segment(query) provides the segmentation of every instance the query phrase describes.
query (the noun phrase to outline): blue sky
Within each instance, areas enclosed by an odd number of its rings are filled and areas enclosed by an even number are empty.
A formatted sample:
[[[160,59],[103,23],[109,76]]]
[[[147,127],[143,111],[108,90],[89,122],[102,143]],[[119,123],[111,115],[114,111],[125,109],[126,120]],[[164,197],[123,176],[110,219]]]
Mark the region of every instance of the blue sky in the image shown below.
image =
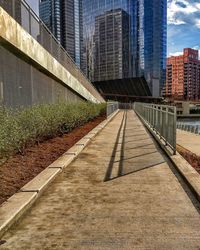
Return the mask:
[[[168,4],[168,55],[177,55],[183,52],[183,48],[188,47],[195,48],[200,50],[200,0],[167,0]],[[38,0],[26,0],[37,13],[38,13]]]
[[[200,50],[200,0],[168,0],[168,55],[176,55],[180,54],[185,47],[189,47],[194,48]]]
[[[32,8],[38,15],[39,12],[39,0],[25,0]]]

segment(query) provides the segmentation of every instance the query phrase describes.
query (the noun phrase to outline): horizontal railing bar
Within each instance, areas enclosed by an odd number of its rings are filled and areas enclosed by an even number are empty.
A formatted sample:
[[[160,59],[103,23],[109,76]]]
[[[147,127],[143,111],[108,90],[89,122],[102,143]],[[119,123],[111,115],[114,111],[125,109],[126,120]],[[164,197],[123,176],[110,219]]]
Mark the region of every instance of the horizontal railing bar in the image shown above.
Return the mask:
[[[176,108],[175,106],[171,106],[154,104],[140,103],[136,102],[135,104],[134,102],[134,109],[137,114],[144,120],[144,122],[148,124],[151,129],[153,129],[160,138],[160,140],[163,140],[167,147],[168,145],[173,151],[175,155],[176,153],[176,116]]]

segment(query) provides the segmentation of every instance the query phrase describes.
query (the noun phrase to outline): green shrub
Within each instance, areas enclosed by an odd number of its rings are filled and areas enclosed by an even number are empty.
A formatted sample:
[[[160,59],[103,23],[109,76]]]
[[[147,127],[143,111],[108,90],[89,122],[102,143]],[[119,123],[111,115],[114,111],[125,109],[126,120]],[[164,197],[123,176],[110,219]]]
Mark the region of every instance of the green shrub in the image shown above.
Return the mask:
[[[69,104],[63,103],[55,104],[41,105],[35,106],[21,110],[13,110],[2,107],[0,107],[0,158],[4,158],[9,156],[14,153],[19,152],[23,152],[27,145],[36,143],[41,141],[45,139],[52,138],[58,135],[66,133],[70,131],[76,127],[80,126],[100,115],[105,114],[106,104],[95,104],[88,102],[79,102],[81,103]]]

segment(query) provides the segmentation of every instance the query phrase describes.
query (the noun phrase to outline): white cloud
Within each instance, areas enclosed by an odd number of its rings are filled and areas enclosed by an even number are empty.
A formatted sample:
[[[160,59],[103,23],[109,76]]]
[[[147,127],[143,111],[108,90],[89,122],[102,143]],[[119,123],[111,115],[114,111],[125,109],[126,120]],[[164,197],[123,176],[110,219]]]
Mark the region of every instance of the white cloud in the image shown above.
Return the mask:
[[[168,24],[179,25],[187,24],[191,24],[197,27],[198,28],[200,28],[200,3],[195,0],[168,0]]]
[[[178,56],[183,55],[183,52],[176,52],[172,53],[169,53],[169,56]]]

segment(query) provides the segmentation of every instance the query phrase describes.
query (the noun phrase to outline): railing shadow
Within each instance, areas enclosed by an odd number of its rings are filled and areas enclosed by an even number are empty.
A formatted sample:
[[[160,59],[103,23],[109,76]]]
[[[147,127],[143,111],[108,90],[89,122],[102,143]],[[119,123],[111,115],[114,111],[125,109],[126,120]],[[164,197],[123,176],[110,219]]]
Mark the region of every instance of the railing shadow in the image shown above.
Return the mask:
[[[123,118],[120,126],[115,144],[106,173],[104,180],[106,182],[113,181],[117,179],[143,171],[155,167],[159,168],[159,164],[167,163],[169,167],[179,182],[193,204],[199,214],[200,214],[200,208],[199,203],[188,185],[180,174],[171,163],[167,157],[160,152],[159,147],[150,134],[149,133],[149,138],[152,140],[151,143],[147,143],[143,145],[133,146],[129,148],[125,146],[126,131],[127,131],[126,127],[127,121],[127,112],[124,112]],[[149,157],[145,160],[144,164],[136,165],[137,161],[132,164],[135,164],[134,169],[128,168],[128,169],[124,166],[127,160],[138,158],[142,158],[149,155]],[[150,150],[156,150],[149,153],[142,153],[138,155],[128,158],[124,159],[124,152],[130,150],[135,150],[136,149],[141,150],[145,149]],[[118,170],[116,176],[111,176],[114,167],[118,166]],[[154,159],[151,154],[158,152],[159,157]],[[115,161],[117,153],[120,153],[120,157],[119,161]],[[118,150],[119,140],[122,139],[120,150]],[[144,133],[148,133],[148,131],[145,127]],[[122,136],[120,137],[121,132],[123,132]],[[127,169],[129,171],[123,171]],[[119,165],[116,164],[119,163]],[[131,156],[131,151],[130,154]]]
[[[111,176],[114,163],[115,159],[116,152],[117,150],[117,146],[121,143],[118,143],[119,141],[120,134],[122,130],[124,121],[126,125],[127,113],[127,111],[124,111],[123,118],[120,125],[117,136],[115,144],[112,152],[112,156],[109,163],[105,176],[104,181],[109,181]],[[124,132],[123,134],[122,141],[121,146],[122,144],[121,148],[121,152],[123,147],[124,149]],[[121,165],[118,172],[122,171],[120,169],[121,167],[122,169],[122,167]]]
[[[121,177],[128,176],[128,175],[136,173],[150,168],[153,167],[159,166],[161,164],[165,163],[165,161],[160,161],[159,163],[155,164],[151,164],[142,168],[137,169],[132,171],[130,171],[127,173],[123,173],[123,174],[119,176],[119,175],[115,177],[110,178],[109,181],[111,181]]]
[[[156,153],[158,152],[156,151],[152,152],[151,152],[138,155],[131,157],[125,158],[123,154],[122,157],[122,161],[131,160],[129,159],[134,159],[149,155]],[[120,160],[116,161],[113,162],[115,163],[120,162]]]
[[[147,147],[150,146],[154,146],[155,149],[155,145],[151,143],[148,144],[143,145],[139,146],[131,147],[130,148],[128,147],[127,146],[126,151],[134,149],[139,149],[137,148],[146,149],[151,149]],[[120,150],[117,150],[116,153],[120,152]]]
[[[151,157],[152,154],[156,154],[157,153],[159,154],[157,150],[155,149],[157,148],[154,142],[144,144],[129,148],[125,148],[125,144],[133,142],[137,144],[137,143],[141,142],[144,143],[148,140],[152,140],[152,138],[151,137],[145,138],[138,138],[138,134],[135,135],[136,136],[136,140],[132,140],[126,141],[127,136],[126,135],[127,130],[130,128],[126,129],[127,123],[127,111],[124,111],[123,118],[120,125],[117,136],[108,166],[104,179],[105,182],[110,181],[123,176],[140,171],[141,171],[148,168],[159,165],[165,162],[165,161],[160,154],[159,158],[154,160],[153,156]],[[146,156],[148,156],[149,154],[150,160],[148,161],[143,164],[142,162],[142,167],[136,166],[135,165],[134,170],[130,170],[128,166],[129,171],[124,171],[124,164],[129,161],[134,160],[137,162],[137,157],[139,162],[141,160]],[[134,149],[149,150],[154,151],[152,152],[139,152],[138,155],[127,157],[125,157],[125,151],[134,150]],[[117,166],[118,167],[116,176],[112,177],[113,168]],[[141,136],[145,136],[146,131],[144,129],[144,133],[139,135]],[[116,155],[119,154],[119,160],[116,160]],[[153,145],[153,149],[147,147],[150,146]],[[129,135],[131,136],[129,137],[134,137],[134,135]],[[120,149],[117,148],[120,146]],[[130,161],[130,165],[131,167],[131,163]]]

